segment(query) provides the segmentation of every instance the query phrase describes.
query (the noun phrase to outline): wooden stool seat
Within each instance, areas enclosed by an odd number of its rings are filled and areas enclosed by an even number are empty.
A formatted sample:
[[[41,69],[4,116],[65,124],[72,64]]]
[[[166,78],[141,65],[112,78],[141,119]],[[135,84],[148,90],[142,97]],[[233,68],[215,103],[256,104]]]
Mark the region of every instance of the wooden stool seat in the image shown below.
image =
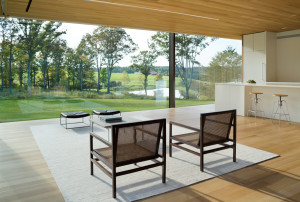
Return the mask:
[[[264,94],[261,92],[251,92],[248,94]]]
[[[283,94],[273,94],[273,96],[282,97],[287,97],[289,95]]]

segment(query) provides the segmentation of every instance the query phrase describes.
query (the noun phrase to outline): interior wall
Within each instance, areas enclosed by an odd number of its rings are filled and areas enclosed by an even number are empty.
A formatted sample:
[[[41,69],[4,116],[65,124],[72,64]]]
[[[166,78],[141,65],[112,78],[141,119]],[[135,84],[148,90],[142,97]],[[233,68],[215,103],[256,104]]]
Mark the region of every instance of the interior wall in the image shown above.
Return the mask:
[[[277,34],[277,51],[276,64],[277,62],[276,81],[279,82],[300,82],[300,30],[296,30],[294,31],[282,32]]]

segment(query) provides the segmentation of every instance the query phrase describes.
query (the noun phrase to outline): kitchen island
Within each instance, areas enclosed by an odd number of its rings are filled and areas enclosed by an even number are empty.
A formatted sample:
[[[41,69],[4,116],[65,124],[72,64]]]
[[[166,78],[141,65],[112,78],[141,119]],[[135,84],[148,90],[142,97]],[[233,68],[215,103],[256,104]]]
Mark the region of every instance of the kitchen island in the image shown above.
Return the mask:
[[[217,83],[215,86],[215,107],[217,111],[224,110],[233,109],[237,109],[237,115],[246,116],[248,111],[251,104],[251,97],[250,92],[262,92],[263,94],[258,97],[262,99],[262,101],[266,119],[267,118],[271,118],[274,104],[278,102],[278,97],[271,96],[274,94],[285,94],[289,95],[283,99],[286,100],[290,116],[292,122],[300,122],[300,83],[292,82],[268,82],[264,84],[233,83]]]

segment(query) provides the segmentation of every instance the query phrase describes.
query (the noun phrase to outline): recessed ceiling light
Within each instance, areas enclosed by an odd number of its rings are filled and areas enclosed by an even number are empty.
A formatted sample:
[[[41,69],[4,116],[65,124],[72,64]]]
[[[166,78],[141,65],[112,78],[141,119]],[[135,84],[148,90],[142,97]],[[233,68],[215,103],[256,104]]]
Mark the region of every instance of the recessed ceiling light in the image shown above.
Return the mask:
[[[296,14],[292,14],[291,17],[295,17],[299,15]]]
[[[288,27],[283,27],[280,29],[286,29]]]
[[[208,17],[196,15],[185,13],[176,12],[172,11],[164,10],[153,8],[144,7],[132,5],[124,4],[117,3],[104,1],[98,0],[85,0],[87,1],[99,3],[106,4],[121,6],[126,7],[136,8],[140,9],[149,10],[160,12],[169,13],[174,14],[187,16],[192,17],[200,18],[209,20],[213,20],[217,21],[220,19]]]

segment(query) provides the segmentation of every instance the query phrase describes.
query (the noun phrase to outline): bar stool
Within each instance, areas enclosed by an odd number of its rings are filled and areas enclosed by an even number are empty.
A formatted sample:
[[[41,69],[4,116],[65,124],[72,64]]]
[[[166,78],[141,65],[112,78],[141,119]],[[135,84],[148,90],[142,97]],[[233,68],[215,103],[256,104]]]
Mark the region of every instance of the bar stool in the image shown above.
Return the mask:
[[[252,102],[249,109],[247,113],[247,116],[249,116],[249,113],[254,113],[255,115],[255,122],[256,120],[257,113],[263,113],[263,116],[265,116],[265,114],[262,108],[264,107],[261,106],[260,108],[259,104],[260,102],[262,106],[262,102],[261,98],[258,98],[258,95],[264,94],[261,92],[251,92],[248,94],[253,95],[255,95],[254,98],[252,96]]]
[[[286,121],[290,121],[290,116],[288,111],[287,102],[284,100],[282,100],[282,97],[286,97],[289,95],[283,94],[273,94],[273,96],[278,97],[279,97],[279,98],[276,111],[274,111],[275,102],[273,106],[272,122],[276,115],[278,115],[279,121],[279,125],[280,127],[281,116],[285,116],[286,120]],[[284,110],[283,103],[285,103],[286,109],[286,113]],[[279,114],[278,112],[279,109]]]

